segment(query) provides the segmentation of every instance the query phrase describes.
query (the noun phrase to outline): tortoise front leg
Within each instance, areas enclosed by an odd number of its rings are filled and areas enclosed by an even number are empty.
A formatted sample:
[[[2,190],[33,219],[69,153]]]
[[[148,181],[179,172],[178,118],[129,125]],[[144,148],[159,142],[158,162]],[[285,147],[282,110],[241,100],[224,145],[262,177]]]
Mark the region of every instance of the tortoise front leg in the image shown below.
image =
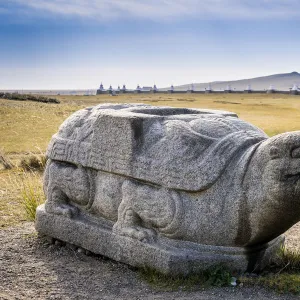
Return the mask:
[[[69,200],[65,193],[63,192],[58,188],[53,187],[55,188],[48,188],[47,196],[47,200],[45,204],[45,207],[46,211],[50,213],[62,215],[71,218],[77,215],[78,211],[79,210],[75,207],[69,204]]]

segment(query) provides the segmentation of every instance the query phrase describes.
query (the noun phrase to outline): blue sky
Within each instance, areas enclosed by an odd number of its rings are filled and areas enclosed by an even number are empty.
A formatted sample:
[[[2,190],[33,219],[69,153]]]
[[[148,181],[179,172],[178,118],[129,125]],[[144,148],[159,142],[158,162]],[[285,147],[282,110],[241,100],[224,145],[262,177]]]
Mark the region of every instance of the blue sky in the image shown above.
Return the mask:
[[[299,71],[300,53],[300,0],[240,0],[66,0],[0,0],[0,89],[86,89],[97,88],[102,80],[106,88],[110,84],[116,86],[124,83],[133,88],[138,84],[147,86],[156,83],[158,87],[196,82],[207,82],[217,80],[232,80],[286,72]]]

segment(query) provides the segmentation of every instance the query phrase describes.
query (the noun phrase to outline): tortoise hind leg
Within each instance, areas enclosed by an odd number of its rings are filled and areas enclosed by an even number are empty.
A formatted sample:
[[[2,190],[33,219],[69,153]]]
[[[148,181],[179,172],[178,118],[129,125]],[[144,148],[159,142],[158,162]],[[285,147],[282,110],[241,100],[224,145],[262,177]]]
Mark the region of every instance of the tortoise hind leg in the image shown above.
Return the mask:
[[[123,182],[122,191],[122,200],[119,206],[118,213],[118,219],[113,228],[114,232],[121,235],[125,235],[142,241],[151,242],[156,240],[157,234],[159,232],[164,232],[164,229],[169,227],[173,220],[176,216],[174,208],[175,206],[174,200],[172,196],[172,192],[168,189],[160,187],[155,187],[131,180],[127,180]]]
[[[134,212],[132,208],[124,207],[121,203],[119,210],[119,217],[113,228],[113,231],[118,234],[121,235],[127,236],[144,242],[150,242],[154,241],[156,237],[156,233],[155,230],[143,227],[141,224],[141,219],[136,212]]]
[[[156,231],[147,224],[150,220],[145,215],[145,209],[143,203],[145,200],[139,197],[142,193],[140,190],[144,187],[138,183],[134,182],[130,180],[126,180],[123,184],[122,189],[122,200],[119,206],[118,211],[118,219],[113,227],[113,231],[118,234],[126,236],[145,242],[153,242],[156,238]]]

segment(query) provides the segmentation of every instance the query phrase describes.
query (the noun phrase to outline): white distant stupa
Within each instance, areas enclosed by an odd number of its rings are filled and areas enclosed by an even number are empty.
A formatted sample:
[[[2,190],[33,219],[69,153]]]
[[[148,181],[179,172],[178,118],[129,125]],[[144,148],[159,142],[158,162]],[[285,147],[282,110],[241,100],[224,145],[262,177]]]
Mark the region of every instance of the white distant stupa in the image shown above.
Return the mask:
[[[299,90],[298,86],[295,84],[294,84],[290,92],[290,93],[294,95],[298,95],[300,91]]]
[[[274,93],[275,91],[274,85],[271,84],[268,89],[267,92],[268,93]]]
[[[123,84],[122,89],[124,91],[126,91],[126,86],[127,85]]]
[[[111,84],[109,87],[109,91],[112,91],[113,89]]]
[[[168,92],[173,93],[174,92],[174,88],[173,84],[172,84],[169,90],[168,91]]]
[[[194,85],[195,84],[191,83],[188,88],[187,91],[189,93],[193,93],[194,91]]]
[[[139,91],[141,91],[141,88],[138,83],[136,90]]]
[[[207,93],[211,93],[212,92],[212,88],[210,83],[209,83],[207,88],[205,88],[205,92]]]
[[[153,89],[154,92],[158,92],[156,91],[158,90],[156,84],[154,84]]]
[[[225,87],[225,92],[232,92],[232,90],[231,85],[227,85],[226,89]]]
[[[97,94],[102,94],[106,93],[106,92],[102,83],[102,81],[99,87],[99,90],[98,88],[96,94],[99,95]]]
[[[251,93],[252,91],[251,85],[249,83],[244,91],[246,93]]]

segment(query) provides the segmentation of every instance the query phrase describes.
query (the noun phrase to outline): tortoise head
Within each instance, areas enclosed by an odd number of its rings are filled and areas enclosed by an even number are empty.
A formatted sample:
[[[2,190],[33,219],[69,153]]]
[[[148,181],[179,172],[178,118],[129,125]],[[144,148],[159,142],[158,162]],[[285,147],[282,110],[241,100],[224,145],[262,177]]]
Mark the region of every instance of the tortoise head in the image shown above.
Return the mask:
[[[266,166],[263,172],[263,181],[264,191],[269,194],[270,197],[281,202],[284,201],[291,204],[298,200],[299,204],[300,209],[300,131],[295,131],[282,134],[272,137],[263,143],[263,152],[261,152],[266,162]]]

